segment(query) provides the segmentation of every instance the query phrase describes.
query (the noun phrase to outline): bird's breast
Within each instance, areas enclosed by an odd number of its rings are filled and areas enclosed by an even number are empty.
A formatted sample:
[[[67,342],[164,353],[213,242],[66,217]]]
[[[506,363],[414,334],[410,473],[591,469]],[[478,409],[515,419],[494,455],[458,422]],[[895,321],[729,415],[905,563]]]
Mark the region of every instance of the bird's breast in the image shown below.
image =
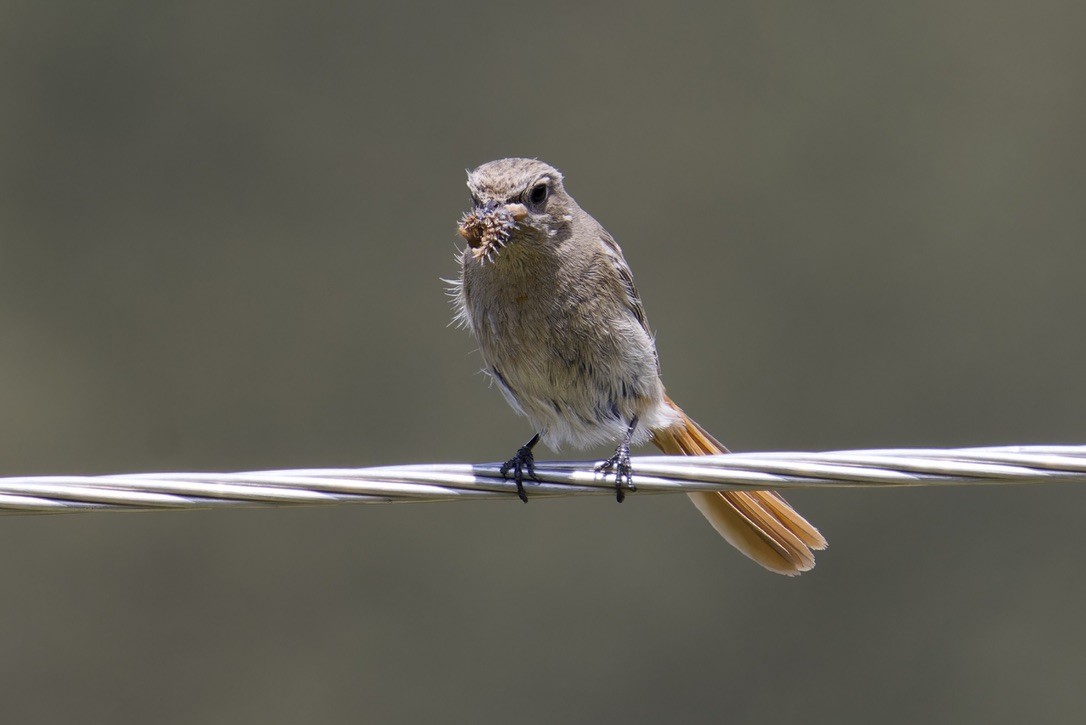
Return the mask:
[[[512,406],[529,417],[551,446],[565,442],[584,445],[619,439],[634,416],[643,417],[662,402],[662,387],[658,378],[652,341],[636,321],[599,283],[554,270],[534,259],[531,264],[518,264],[519,259],[502,257],[492,264],[480,265],[465,264],[462,291],[465,314],[477,339],[489,373]]]

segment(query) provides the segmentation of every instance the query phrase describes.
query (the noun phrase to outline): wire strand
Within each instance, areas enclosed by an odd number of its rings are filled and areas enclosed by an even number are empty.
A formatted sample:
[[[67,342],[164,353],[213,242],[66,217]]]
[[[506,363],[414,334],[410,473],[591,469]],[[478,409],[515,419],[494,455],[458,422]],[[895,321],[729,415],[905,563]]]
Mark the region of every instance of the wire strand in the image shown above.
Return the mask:
[[[89,511],[134,511],[276,506],[426,502],[488,498],[517,499],[515,482],[503,478],[498,463],[474,464],[445,463],[390,466],[349,469],[313,469],[220,473],[148,473],[90,476],[0,477],[0,514],[38,514]],[[637,494],[733,490],[1019,484],[1055,482],[1086,483],[1086,446],[1054,446],[1048,445],[950,449],[881,449],[815,453],[793,452],[745,453],[711,456],[639,456],[632,459]],[[597,461],[536,463],[537,481],[524,482],[529,497],[588,495],[613,495],[613,477],[596,472]]]

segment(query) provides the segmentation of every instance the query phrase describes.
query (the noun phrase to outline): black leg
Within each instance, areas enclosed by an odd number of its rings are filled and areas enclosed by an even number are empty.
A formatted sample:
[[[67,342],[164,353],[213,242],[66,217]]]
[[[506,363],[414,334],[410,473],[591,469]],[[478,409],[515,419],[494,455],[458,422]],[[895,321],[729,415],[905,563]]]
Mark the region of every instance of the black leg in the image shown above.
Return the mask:
[[[638,423],[639,418],[635,416],[632,421],[623,440],[617,447],[614,455],[596,468],[598,472],[614,472],[616,476],[616,502],[623,503],[625,496],[625,489],[632,491],[637,490],[632,480],[632,470],[629,447]]]
[[[538,481],[534,468],[534,458],[532,450],[539,441],[541,435],[537,433],[532,439],[518,450],[515,456],[502,465],[500,471],[504,479],[511,469],[516,483],[518,496],[523,502],[527,503],[528,499],[523,485],[524,473],[533,480]]]

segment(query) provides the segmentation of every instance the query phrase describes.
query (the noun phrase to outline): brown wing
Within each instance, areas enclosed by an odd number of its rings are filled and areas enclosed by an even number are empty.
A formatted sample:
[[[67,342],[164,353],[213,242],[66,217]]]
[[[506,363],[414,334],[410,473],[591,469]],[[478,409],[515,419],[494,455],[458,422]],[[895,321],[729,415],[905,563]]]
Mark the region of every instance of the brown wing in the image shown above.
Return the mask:
[[[627,305],[634,316],[642,326],[651,336],[643,306],[635,286],[631,271],[625,260],[620,247],[609,233],[601,229],[600,237],[606,254],[611,263],[626,296]]]
[[[631,270],[625,260],[620,247],[606,230],[601,229],[600,236],[605,254],[613,269],[624,294],[627,308],[633,316],[647,333],[650,339],[655,337],[649,326],[642,302],[635,286]],[[659,371],[659,361],[657,355],[656,362]]]

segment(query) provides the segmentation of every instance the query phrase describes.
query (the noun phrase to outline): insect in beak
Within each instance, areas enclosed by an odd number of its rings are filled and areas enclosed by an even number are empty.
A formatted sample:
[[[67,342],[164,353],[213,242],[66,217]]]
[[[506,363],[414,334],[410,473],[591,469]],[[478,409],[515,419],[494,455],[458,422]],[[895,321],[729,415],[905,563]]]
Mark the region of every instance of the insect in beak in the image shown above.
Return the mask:
[[[468,241],[474,257],[486,261],[492,260],[493,256],[504,247],[516,223],[527,217],[528,213],[525,205],[517,203],[501,204],[491,201],[486,204],[477,206],[463,216],[458,226],[458,233]]]

